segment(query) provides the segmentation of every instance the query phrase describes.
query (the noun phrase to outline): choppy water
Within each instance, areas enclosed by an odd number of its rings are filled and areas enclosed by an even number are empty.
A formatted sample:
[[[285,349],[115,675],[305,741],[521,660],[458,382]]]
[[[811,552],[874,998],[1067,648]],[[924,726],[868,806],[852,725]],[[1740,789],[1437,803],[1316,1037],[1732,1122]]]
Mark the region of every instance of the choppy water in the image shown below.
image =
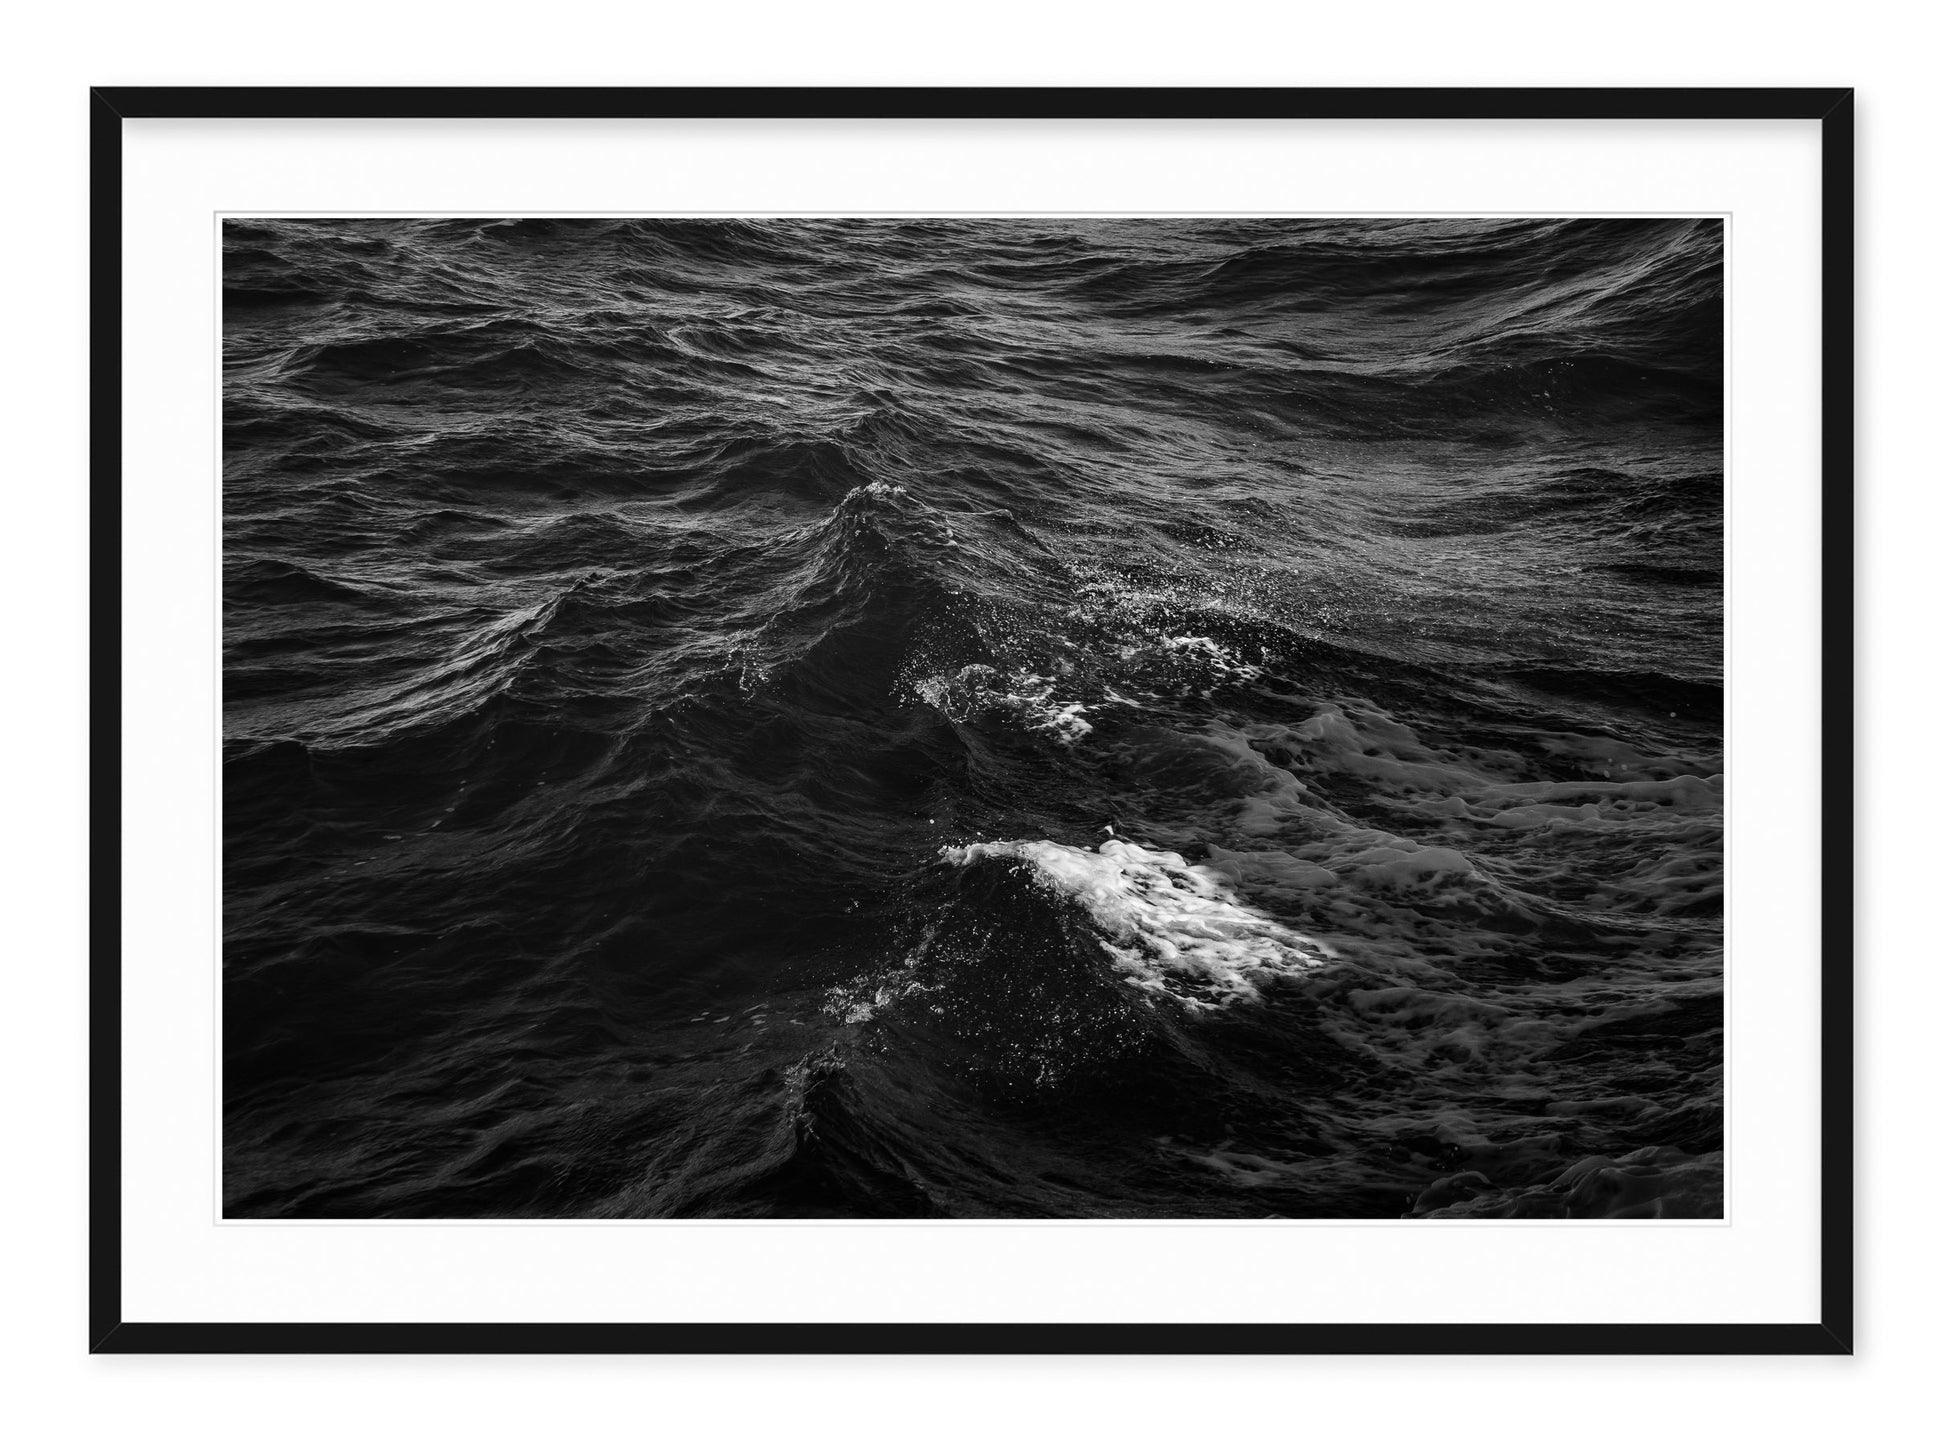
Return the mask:
[[[1037,220],[257,220],[225,225],[225,1206],[230,1216],[1715,1216],[1722,1211],[1722,237],[1718,223],[1683,220]]]

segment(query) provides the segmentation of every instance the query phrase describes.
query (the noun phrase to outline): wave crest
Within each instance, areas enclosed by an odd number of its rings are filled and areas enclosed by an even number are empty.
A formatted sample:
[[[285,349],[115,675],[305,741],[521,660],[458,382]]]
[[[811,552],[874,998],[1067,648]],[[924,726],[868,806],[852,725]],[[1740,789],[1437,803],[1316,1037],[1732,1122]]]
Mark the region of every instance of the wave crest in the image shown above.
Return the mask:
[[[1296,932],[1241,902],[1218,876],[1178,856],[1110,837],[1095,851],[1043,840],[980,843],[943,849],[942,859],[961,867],[986,859],[1012,860],[1024,865],[1037,881],[1084,910],[1103,934],[1100,943],[1130,984],[1198,1011],[1259,999],[1261,986],[1274,979],[1306,976],[1330,959],[1333,952],[1319,940]]]

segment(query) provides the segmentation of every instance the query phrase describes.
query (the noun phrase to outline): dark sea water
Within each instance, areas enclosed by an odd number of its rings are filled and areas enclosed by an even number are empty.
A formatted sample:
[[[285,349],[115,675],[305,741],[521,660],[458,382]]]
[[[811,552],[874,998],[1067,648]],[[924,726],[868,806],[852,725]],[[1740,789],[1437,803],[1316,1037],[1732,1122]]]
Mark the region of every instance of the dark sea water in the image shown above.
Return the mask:
[[[224,1185],[230,1217],[1716,1217],[1722,1212],[1722,234],[1714,220],[256,220],[224,228]]]

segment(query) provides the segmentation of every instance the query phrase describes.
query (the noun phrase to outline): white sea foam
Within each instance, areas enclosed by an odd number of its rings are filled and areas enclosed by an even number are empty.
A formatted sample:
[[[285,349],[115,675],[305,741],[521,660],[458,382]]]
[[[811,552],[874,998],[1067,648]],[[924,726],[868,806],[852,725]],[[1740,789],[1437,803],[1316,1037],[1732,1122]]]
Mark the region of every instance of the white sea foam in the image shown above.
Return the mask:
[[[1026,671],[1004,672],[987,664],[973,664],[952,673],[936,675],[918,682],[913,690],[919,698],[956,723],[978,711],[1000,711],[1010,714],[1030,730],[1049,736],[1069,747],[1093,731],[1093,725],[1084,715],[1091,705],[1079,700],[1063,701],[1054,678]]]
[[[1333,955],[1328,947],[1241,903],[1222,879],[1174,854],[1111,838],[1094,851],[1044,840],[979,843],[943,849],[942,858],[961,866],[985,859],[1013,860],[1028,866],[1038,880],[1084,909],[1104,935],[1099,940],[1129,983],[1201,1011],[1257,996],[1269,979],[1306,976]]]
[[[872,1020],[879,1011],[898,1002],[910,994],[938,990],[939,986],[925,982],[918,975],[936,934],[936,927],[928,927],[901,965],[887,974],[860,976],[829,991],[824,1008],[827,1015],[846,1024],[856,1024]]]
[[[1198,695],[1205,697],[1219,684],[1253,680],[1262,670],[1206,636],[1130,636],[1117,653],[1124,665],[1122,688],[1138,696],[1127,696],[1113,680],[1098,682],[1099,702],[1074,697],[1059,679],[1072,665],[1064,655],[1044,671],[976,663],[916,681],[911,692],[953,721],[961,722],[977,712],[1000,712],[1029,729],[1071,747],[1095,730],[1086,714],[1112,704],[1139,706],[1144,690],[1136,684],[1146,667],[1149,673],[1203,683]],[[1057,638],[1061,645],[1072,650],[1073,644]]]
[[[1251,681],[1261,676],[1262,668],[1245,660],[1239,655],[1207,636],[1176,635],[1163,637],[1160,644],[1178,659],[1192,663],[1204,670],[1217,682]],[[1206,689],[1202,696],[1209,696]]]

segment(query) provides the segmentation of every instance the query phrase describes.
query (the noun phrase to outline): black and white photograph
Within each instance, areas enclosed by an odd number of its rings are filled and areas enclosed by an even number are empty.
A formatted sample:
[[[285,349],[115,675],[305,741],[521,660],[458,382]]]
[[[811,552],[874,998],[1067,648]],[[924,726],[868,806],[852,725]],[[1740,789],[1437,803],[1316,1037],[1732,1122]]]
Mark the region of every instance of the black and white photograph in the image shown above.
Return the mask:
[[[221,219],[221,1216],[227,1220],[1527,1220],[1724,1218],[1725,222],[1721,216],[231,216]]]

